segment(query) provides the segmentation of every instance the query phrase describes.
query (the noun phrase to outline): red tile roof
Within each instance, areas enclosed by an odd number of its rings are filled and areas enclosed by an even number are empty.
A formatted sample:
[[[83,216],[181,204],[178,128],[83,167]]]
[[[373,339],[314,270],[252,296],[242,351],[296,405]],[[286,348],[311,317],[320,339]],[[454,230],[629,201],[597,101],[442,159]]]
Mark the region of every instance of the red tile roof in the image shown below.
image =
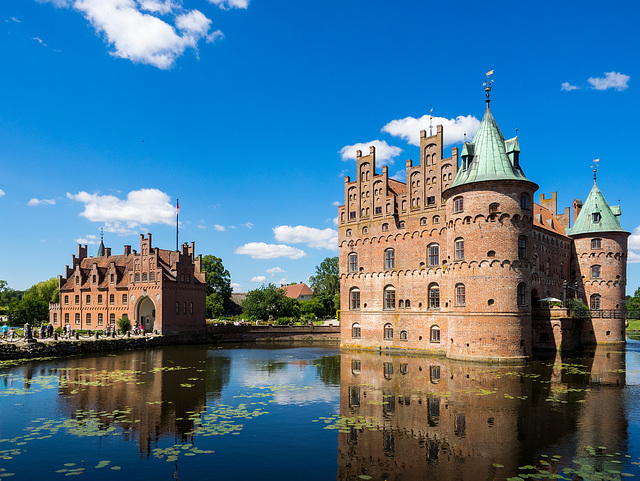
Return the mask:
[[[304,282],[299,284],[290,285],[281,287],[285,292],[285,295],[290,298],[297,299],[301,296],[312,296],[313,292]]]

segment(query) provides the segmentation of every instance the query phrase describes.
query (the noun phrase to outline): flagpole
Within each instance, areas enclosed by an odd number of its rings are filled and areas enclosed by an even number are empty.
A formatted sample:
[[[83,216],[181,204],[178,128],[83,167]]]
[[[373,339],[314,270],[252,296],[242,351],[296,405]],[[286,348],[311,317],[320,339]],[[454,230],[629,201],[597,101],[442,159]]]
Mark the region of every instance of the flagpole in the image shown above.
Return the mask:
[[[177,199],[176,218],[176,251],[179,251],[179,203],[179,199]]]

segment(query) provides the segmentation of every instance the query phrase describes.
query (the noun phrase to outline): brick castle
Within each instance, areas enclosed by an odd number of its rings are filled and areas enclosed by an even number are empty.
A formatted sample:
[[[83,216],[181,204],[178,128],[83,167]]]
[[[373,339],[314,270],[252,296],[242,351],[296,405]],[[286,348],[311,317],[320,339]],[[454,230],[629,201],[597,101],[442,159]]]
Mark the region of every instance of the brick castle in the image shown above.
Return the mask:
[[[78,245],[78,255],[72,257],[72,266],[66,265],[65,276],[59,276],[60,303],[50,306],[50,321],[56,328],[69,324],[74,329],[104,329],[108,323],[113,326],[120,317],[127,316],[133,324],[142,324],[147,332],[156,331],[163,334],[176,334],[204,332],[206,315],[205,304],[206,289],[205,274],[201,268],[201,256],[194,257],[195,243],[183,244],[181,252],[152,247],[152,235],[140,236],[140,252],[131,249],[131,245],[124,245],[124,254],[114,255],[101,243],[96,257],[87,257],[87,245]]]
[[[472,142],[464,142],[461,152],[454,146],[451,157],[443,158],[443,127],[438,125],[434,136],[420,132],[420,163],[416,165],[409,159],[406,164],[406,183],[389,178],[386,165],[377,173],[374,146],[366,156],[357,151],[357,178],[345,177],[345,204],[339,207],[339,255],[341,290],[341,346],[349,348],[422,350],[443,354],[452,358],[476,360],[521,360],[530,357],[534,347],[557,347],[563,342],[574,345],[625,342],[624,313],[628,233],[620,226],[620,206],[609,206],[595,181],[586,201],[574,200],[572,228],[569,208],[559,214],[555,191],[549,200],[542,195],[539,204],[532,202],[538,186],[526,177],[520,163],[518,137],[505,140],[490,110],[488,87],[486,111]],[[591,308],[591,320],[553,319],[552,309],[539,309],[541,299],[579,297]]]

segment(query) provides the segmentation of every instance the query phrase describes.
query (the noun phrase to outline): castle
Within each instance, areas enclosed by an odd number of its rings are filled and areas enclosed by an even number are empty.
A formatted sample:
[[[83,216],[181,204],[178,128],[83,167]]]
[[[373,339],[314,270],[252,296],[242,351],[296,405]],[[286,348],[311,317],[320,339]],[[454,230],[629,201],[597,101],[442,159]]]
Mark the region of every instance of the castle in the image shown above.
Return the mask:
[[[585,202],[575,199],[572,228],[569,208],[558,214],[556,192],[548,200],[542,194],[539,205],[532,200],[539,186],[527,178],[520,164],[519,138],[505,139],[491,113],[488,82],[485,114],[472,141],[452,149],[452,157],[443,158],[443,128],[439,124],[435,136],[420,132],[420,163],[406,162],[406,183],[389,178],[386,165],[377,173],[374,146],[366,156],[357,151],[357,179],[345,178],[345,203],[339,207],[339,256],[341,291],[341,346],[346,348],[421,350],[467,360],[516,361],[529,358],[536,347],[558,347],[563,343],[574,345],[626,342],[624,313],[628,233],[620,226],[620,206],[609,206],[595,182]],[[592,311],[590,320],[570,319],[541,308],[540,299],[580,297]]]
[[[206,292],[205,274],[201,268],[201,256],[194,257],[195,243],[183,244],[181,252],[152,247],[152,235],[140,235],[140,252],[131,249],[131,245],[125,245],[123,255],[112,255],[110,247],[106,249],[102,240],[96,257],[87,257],[87,245],[78,245],[78,255],[72,257],[72,266],[66,265],[65,276],[59,276],[60,303],[50,305],[50,321],[55,328],[69,325],[74,329],[104,329],[107,324],[115,325],[117,319],[126,316],[134,323],[142,324],[146,332],[156,332],[164,334],[178,334],[200,332],[204,331],[206,312],[205,302]]]

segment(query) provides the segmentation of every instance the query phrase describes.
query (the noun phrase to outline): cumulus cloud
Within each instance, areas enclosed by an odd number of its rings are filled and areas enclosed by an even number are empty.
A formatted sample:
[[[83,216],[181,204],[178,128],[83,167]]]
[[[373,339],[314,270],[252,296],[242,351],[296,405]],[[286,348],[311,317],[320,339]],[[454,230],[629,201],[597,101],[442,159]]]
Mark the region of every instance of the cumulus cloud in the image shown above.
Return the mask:
[[[266,281],[266,277],[264,276],[255,276],[251,278],[250,282],[262,283]]]
[[[397,172],[392,176],[389,178],[402,182],[406,182],[406,169],[404,169]]]
[[[305,226],[291,226],[284,225],[273,228],[275,239],[280,242],[291,243],[302,243],[306,244],[310,247],[318,249],[325,248],[323,249],[337,250],[338,246],[338,234],[336,230],[329,228],[323,230]]]
[[[343,204],[339,201],[336,201],[332,202],[332,205],[337,207],[338,206],[342,205]]]
[[[254,259],[271,259],[284,257],[292,259],[299,259],[307,255],[305,251],[286,245],[268,244],[261,242],[251,242],[239,247],[235,249],[234,254],[250,255]]]
[[[570,91],[578,89],[580,89],[580,87],[573,85],[572,85],[568,82],[564,82],[563,84],[562,82],[561,89],[563,91]]]
[[[285,273],[286,271],[279,267],[276,267],[268,269],[267,268],[266,272],[271,274],[280,273]]]
[[[6,194],[4,193],[6,192],[1,189],[0,190],[0,198],[4,197]]]
[[[376,150],[376,163],[379,165],[393,164],[395,159],[402,151],[402,149],[398,147],[388,145],[386,141],[382,140],[372,140],[372,141],[345,146],[340,149],[339,153],[343,161],[352,160],[356,160],[356,151],[361,150],[364,155],[369,155],[369,146],[374,146]]]
[[[207,0],[211,3],[215,5],[224,10],[228,10],[234,8],[243,9],[247,9],[249,4],[249,0]]]
[[[90,234],[80,238],[74,239],[75,242],[79,244],[95,245],[99,244],[99,240],[97,236],[96,235],[92,235]]]
[[[224,36],[219,30],[210,33],[211,21],[199,10],[185,10],[178,1],[170,0],[38,0],[42,3],[51,3],[60,8],[71,8],[81,13],[98,33],[103,34],[107,44],[114,49],[109,53],[116,57],[127,59],[135,63],[149,64],[161,69],[170,69],[175,63],[176,59],[183,55],[187,48],[197,49],[198,42],[203,38],[208,42],[212,42]],[[154,15],[163,15],[162,19]]]
[[[216,224],[215,223],[214,228],[215,230],[223,232],[226,230],[224,226]]]
[[[231,283],[231,287],[233,292],[240,292],[241,290],[241,285],[237,283]]]
[[[640,263],[640,254],[632,251],[629,251],[628,254],[628,263],[632,264],[635,263]]]
[[[159,224],[173,225],[175,221],[176,209],[170,202],[171,198],[165,193],[157,189],[143,189],[129,192],[124,200],[112,195],[106,195],[92,194],[82,191],[76,194],[67,193],[68,198],[85,204],[84,211],[79,214],[93,222],[102,222],[107,232],[113,232],[125,235],[136,233],[136,229],[142,225]]]
[[[53,199],[43,199],[33,198],[28,201],[27,205],[33,207],[41,205],[55,205],[56,203],[57,202]]]
[[[632,250],[640,250],[640,226],[639,226],[635,228],[633,232],[630,236],[628,240],[628,248]]]
[[[630,79],[630,76],[617,72],[605,72],[605,77],[594,78],[592,77],[588,79],[588,81],[592,88],[596,90],[601,90],[614,89],[620,91],[628,88],[627,84]]]
[[[465,132],[469,140],[475,134],[480,122],[475,116],[468,115],[466,116],[459,116],[453,119],[449,119],[440,117],[433,117],[432,121],[434,133],[436,125],[443,125],[444,129],[443,136],[443,140],[444,146],[452,145],[463,141]],[[429,115],[424,115],[419,118],[409,117],[393,120],[385,125],[381,130],[393,136],[398,137],[413,145],[420,146],[420,130],[425,130],[429,133],[429,126],[431,121]]]

